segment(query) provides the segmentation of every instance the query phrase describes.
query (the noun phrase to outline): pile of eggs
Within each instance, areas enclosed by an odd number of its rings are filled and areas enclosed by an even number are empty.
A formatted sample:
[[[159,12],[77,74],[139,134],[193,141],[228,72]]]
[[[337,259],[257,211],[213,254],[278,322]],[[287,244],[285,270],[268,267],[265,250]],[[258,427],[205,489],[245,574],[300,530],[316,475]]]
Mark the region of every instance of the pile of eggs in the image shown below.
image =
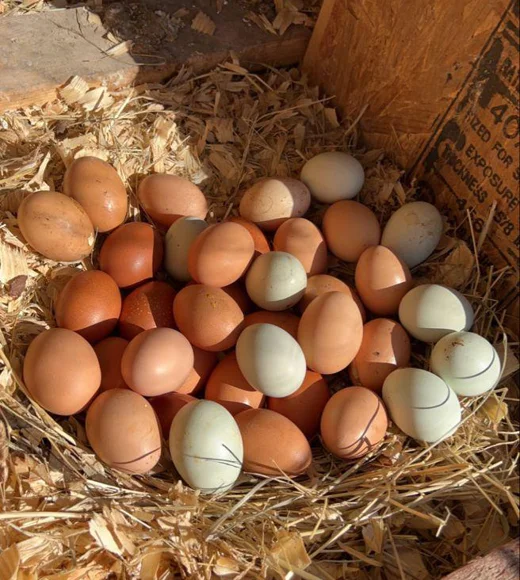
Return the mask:
[[[470,331],[474,311],[466,298],[454,289],[434,284],[414,285],[410,269],[424,261],[437,247],[444,227],[440,213],[432,205],[417,200],[396,210],[382,231],[378,217],[366,206],[352,199],[363,189],[364,171],[358,161],[344,152],[325,152],[307,161],[299,179],[271,177],[255,182],[241,197],[238,216],[210,225],[205,221],[209,206],[200,188],[182,177],[155,173],[141,180],[136,197],[149,222],[127,222],[128,193],[114,168],[100,159],[85,157],[74,160],[64,176],[63,192],[37,192],[25,198],[18,212],[19,227],[29,246],[51,260],[77,262],[92,253],[96,234],[102,234],[97,269],[79,272],[66,283],[54,306],[57,327],[41,332],[28,347],[23,370],[25,384],[34,401],[51,413],[64,416],[85,412],[86,435],[93,450],[104,463],[129,473],[144,473],[154,468],[161,456],[165,439],[177,471],[190,486],[208,493],[231,488],[242,471],[269,476],[304,474],[313,460],[309,441],[319,435],[324,446],[337,457],[348,460],[362,457],[384,441],[389,417],[408,437],[435,443],[453,433],[462,418],[458,396],[476,396],[494,387],[500,376],[500,361],[490,342]],[[355,288],[327,273],[330,254],[355,266]],[[430,371],[410,367],[412,338],[432,345]],[[320,228],[304,217],[313,199],[327,205]],[[352,385],[331,394],[327,379],[347,368]]]

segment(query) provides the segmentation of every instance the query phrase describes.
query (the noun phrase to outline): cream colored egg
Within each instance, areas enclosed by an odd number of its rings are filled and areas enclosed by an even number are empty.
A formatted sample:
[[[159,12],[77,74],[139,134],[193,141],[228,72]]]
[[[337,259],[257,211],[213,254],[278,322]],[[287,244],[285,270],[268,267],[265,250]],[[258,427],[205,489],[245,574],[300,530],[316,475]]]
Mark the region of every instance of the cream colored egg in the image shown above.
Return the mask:
[[[188,271],[188,255],[190,247],[197,236],[209,226],[205,220],[195,217],[184,217],[175,221],[168,230],[165,237],[165,243],[164,266],[169,275],[173,278],[180,281],[185,282],[189,281],[191,277]]]

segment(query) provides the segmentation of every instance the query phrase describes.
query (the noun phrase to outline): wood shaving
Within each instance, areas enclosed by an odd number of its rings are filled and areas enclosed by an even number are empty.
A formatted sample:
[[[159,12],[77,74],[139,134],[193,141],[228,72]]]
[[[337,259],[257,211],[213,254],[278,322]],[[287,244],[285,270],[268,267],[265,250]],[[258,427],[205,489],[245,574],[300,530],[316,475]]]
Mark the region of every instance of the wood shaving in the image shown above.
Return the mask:
[[[215,33],[216,25],[211,18],[204,13],[199,11],[193,20],[191,24],[191,28],[195,31],[211,36]]]

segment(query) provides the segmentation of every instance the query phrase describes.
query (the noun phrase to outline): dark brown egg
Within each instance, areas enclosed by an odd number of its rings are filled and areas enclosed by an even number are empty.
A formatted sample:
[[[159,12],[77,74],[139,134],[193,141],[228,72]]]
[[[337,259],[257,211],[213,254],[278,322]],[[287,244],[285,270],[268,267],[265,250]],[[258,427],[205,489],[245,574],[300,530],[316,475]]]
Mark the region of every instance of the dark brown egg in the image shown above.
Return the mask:
[[[224,292],[234,299],[241,309],[244,314],[247,314],[253,310],[254,306],[246,291],[245,286],[241,280],[223,288]]]
[[[125,349],[129,341],[119,337],[108,337],[94,345],[94,350],[97,356],[101,370],[101,379],[100,390],[104,391],[116,388],[128,388],[121,374],[121,360]]]
[[[188,403],[197,400],[196,398],[188,394],[184,394],[177,392],[173,392],[157,397],[155,397],[149,401],[157,415],[161,428],[164,439],[168,440],[171,424],[178,411]]]
[[[185,381],[175,392],[181,394],[196,394],[203,388],[207,380],[218,361],[218,356],[216,352],[205,351],[192,345],[194,356],[194,361],[193,368]]]

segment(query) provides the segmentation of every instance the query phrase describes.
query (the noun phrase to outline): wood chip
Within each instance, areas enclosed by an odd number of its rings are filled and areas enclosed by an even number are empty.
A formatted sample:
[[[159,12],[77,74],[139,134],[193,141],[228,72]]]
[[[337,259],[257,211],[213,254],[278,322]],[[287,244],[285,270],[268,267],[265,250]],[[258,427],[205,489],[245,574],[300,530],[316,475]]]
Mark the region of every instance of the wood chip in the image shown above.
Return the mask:
[[[7,243],[0,237],[0,283],[5,284],[18,276],[28,276],[29,272],[29,269],[25,252],[18,248]]]
[[[89,86],[87,82],[82,78],[78,76],[74,76],[73,78],[68,81],[66,85],[59,89],[60,96],[65,100],[65,102],[69,105],[75,104],[77,102],[89,91]]]
[[[112,56],[114,57],[129,53],[134,43],[130,40],[126,40],[121,42],[110,48],[105,51],[108,56]]]
[[[191,24],[191,28],[203,34],[211,36],[215,33],[216,25],[211,18],[201,11],[199,11],[193,20]]]

